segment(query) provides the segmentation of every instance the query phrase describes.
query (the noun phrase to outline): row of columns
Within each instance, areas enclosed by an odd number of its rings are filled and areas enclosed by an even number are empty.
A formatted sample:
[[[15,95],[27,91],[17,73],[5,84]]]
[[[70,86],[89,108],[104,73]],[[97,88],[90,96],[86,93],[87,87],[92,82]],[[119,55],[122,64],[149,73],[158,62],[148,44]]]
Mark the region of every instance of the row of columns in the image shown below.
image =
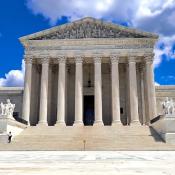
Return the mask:
[[[119,57],[115,56],[111,56],[111,72],[112,94],[112,125],[121,124],[120,115],[120,104],[119,81]],[[74,125],[83,125],[83,57],[76,57],[75,60],[76,67],[75,82],[75,120]],[[57,120],[56,125],[65,125],[65,99],[66,89],[65,85],[66,73],[66,61],[65,57],[60,57],[58,61],[59,61],[58,85],[57,110]],[[130,58],[129,61],[129,95],[130,113],[131,119],[130,123],[139,123],[138,104],[137,84],[136,67],[136,63],[134,58]],[[95,57],[94,60],[95,83],[94,81],[95,87],[94,91],[95,93],[95,125],[103,125],[102,114],[102,84],[101,61],[101,57]],[[48,59],[43,59],[42,62],[41,87],[40,96],[40,105],[39,120],[39,124],[43,124],[47,125],[47,109],[48,85],[48,77],[49,63]],[[147,96],[148,100],[148,112],[149,117],[156,117],[156,104],[154,84],[153,71],[152,62],[148,60],[146,63],[146,87],[148,90]],[[25,80],[23,102],[23,119],[29,122],[30,112],[30,101],[31,89],[32,67],[32,60],[27,57],[26,61]]]

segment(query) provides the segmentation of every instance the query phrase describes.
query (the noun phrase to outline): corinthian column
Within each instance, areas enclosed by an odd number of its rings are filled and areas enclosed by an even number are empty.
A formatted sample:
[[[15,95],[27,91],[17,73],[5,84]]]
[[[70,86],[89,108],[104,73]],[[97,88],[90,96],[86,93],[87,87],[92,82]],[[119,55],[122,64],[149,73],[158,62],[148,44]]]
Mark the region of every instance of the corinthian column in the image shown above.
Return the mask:
[[[46,57],[45,59],[42,59],[42,68],[41,83],[40,101],[40,107],[39,120],[39,124],[43,124],[45,125],[49,124],[47,122],[47,118],[48,102],[48,73],[49,65],[49,61]]]
[[[22,118],[29,123],[27,124],[30,125],[30,107],[31,93],[31,89],[32,73],[32,59],[30,57],[26,57],[25,60],[25,77],[24,88],[23,101],[22,114]]]
[[[138,102],[137,85],[136,68],[136,63],[134,59],[135,58],[128,58],[130,59],[129,62],[129,92],[130,98],[129,96],[130,102],[130,110],[131,124],[134,123],[139,123],[138,106]]]
[[[82,65],[83,59],[80,57],[76,57],[75,59],[76,65],[76,69],[75,86],[75,123],[73,124],[78,125],[83,125],[83,72]]]
[[[57,120],[56,125],[65,125],[65,82],[66,72],[65,73],[66,66],[66,59],[64,57],[60,57],[59,60],[59,66],[58,83],[58,89],[57,106]]]
[[[119,86],[119,73],[118,66],[119,66],[118,64],[119,58],[115,56],[113,57],[111,57],[111,67],[112,71],[111,74],[112,78],[111,76],[112,86],[112,125],[119,124],[121,124],[120,117],[120,103]]]
[[[95,84],[94,82],[95,86],[95,126],[96,124],[100,125],[103,125],[102,114],[102,82],[101,78],[102,80],[101,75],[101,59],[100,57],[96,57],[94,58],[95,70]]]
[[[156,103],[155,88],[154,81],[153,64],[153,59],[150,55],[150,57],[146,57],[146,81],[147,97],[148,112],[148,116],[150,120],[154,118],[154,116],[155,118],[157,114],[156,107]]]

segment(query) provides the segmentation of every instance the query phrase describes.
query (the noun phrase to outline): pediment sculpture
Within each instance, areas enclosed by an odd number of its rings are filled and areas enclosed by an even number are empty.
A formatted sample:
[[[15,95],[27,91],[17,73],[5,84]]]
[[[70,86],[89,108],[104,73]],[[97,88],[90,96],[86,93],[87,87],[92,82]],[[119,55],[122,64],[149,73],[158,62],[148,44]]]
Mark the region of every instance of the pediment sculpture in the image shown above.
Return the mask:
[[[101,24],[97,24],[93,22],[90,23],[84,22],[83,23],[71,25],[72,26],[67,26],[63,28],[61,28],[54,32],[49,34],[47,34],[44,36],[42,36],[34,38],[34,40],[38,40],[55,39],[73,39],[92,38],[142,38],[146,37],[140,34],[132,33],[125,30],[120,30],[113,27]]]

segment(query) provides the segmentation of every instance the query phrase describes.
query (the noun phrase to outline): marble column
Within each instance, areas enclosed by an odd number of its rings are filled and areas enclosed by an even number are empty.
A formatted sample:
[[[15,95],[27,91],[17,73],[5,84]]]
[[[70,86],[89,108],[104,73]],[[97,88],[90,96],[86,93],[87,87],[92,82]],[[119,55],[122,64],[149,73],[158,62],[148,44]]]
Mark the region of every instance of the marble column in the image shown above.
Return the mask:
[[[26,57],[25,60],[25,77],[24,88],[23,101],[22,114],[22,118],[29,123],[27,124],[30,125],[30,109],[31,93],[31,89],[32,73],[32,59],[30,57]]]
[[[83,66],[82,68],[83,59],[80,57],[76,57],[75,60],[76,67],[75,84],[75,121],[74,125],[81,126],[79,125],[83,125]]]
[[[65,106],[66,90],[66,85],[65,87],[66,79],[66,61],[65,57],[60,57],[59,59],[59,63],[58,80],[58,89],[57,106],[57,120],[56,125],[61,125],[65,126],[66,125],[65,122]]]
[[[102,112],[102,79],[101,64],[101,58],[99,57],[95,57],[94,60],[95,73],[95,77],[94,81],[95,79],[94,85],[95,83],[95,123],[93,124],[98,125],[103,125]]]
[[[129,96],[130,102],[129,100],[130,104],[130,124],[139,123],[138,105],[138,100],[137,85],[136,68],[136,63],[134,59],[135,58],[130,57],[129,60]]]
[[[111,73],[112,89],[112,125],[119,124],[121,124],[120,115],[120,101],[119,84],[119,65],[118,60],[119,62],[119,57],[115,56],[113,57],[111,57]]]
[[[156,117],[157,116],[156,105],[156,101],[155,88],[154,81],[153,64],[153,57],[151,56],[145,58],[146,63],[145,67],[146,65],[146,81],[147,97],[148,113],[149,120],[150,120]]]
[[[41,83],[40,100],[40,105],[39,120],[39,124],[48,125],[47,118],[48,102],[48,75],[49,71],[48,73],[49,67],[49,60],[46,58],[45,58],[41,60],[42,62],[42,66]]]
[[[142,124],[146,124],[145,111],[145,90],[144,85],[145,87],[144,80],[144,66],[143,63],[140,67],[141,81],[141,102],[142,106],[141,104],[142,108]]]

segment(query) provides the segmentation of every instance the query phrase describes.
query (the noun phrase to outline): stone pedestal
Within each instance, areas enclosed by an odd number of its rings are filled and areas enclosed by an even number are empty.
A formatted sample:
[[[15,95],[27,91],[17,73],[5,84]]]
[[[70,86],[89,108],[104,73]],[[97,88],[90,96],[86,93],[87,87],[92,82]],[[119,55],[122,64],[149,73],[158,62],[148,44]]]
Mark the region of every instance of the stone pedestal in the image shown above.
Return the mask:
[[[151,125],[154,129],[161,137],[166,143],[168,143],[175,144],[175,114],[171,115],[165,115],[163,116],[157,121]]]
[[[0,133],[0,143],[8,143],[8,134],[4,133]]]
[[[13,117],[8,116],[4,115],[0,115],[0,143],[7,143],[8,141],[8,133],[11,132],[13,137],[21,133],[27,126],[27,125],[17,122]]]

